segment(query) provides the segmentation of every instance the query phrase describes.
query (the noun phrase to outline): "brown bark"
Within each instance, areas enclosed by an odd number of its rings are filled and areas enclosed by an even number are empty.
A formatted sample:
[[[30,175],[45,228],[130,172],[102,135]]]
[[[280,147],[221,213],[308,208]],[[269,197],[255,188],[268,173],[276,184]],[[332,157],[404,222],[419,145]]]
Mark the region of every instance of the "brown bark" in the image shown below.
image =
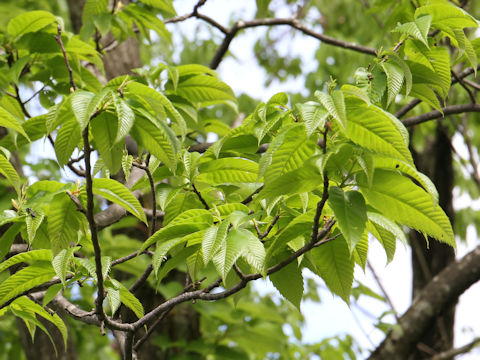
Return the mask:
[[[453,306],[457,301],[459,296],[463,294],[469,287],[480,280],[480,245],[460,260],[451,263],[429,282],[421,292],[417,296],[408,310],[399,320],[398,325],[392,329],[386,338],[368,358],[370,360],[401,360],[408,359],[410,355],[415,349],[419,339],[425,334],[429,332],[437,317]]]

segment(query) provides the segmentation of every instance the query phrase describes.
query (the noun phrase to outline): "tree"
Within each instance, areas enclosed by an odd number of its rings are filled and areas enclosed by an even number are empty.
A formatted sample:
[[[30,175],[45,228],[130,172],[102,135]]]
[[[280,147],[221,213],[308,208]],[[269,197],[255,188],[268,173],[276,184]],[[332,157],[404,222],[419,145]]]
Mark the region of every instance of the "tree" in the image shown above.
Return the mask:
[[[350,336],[312,345],[301,343],[299,306],[302,298],[316,296],[315,284],[303,282],[306,269],[323,281],[333,294],[350,303],[355,266],[366,268],[369,242],[380,241],[390,261],[394,258],[397,239],[406,242],[405,227],[418,231],[409,235],[414,257],[414,302],[389,330],[383,343],[369,355],[371,359],[396,359],[453,356],[453,316],[456,299],[480,278],[479,247],[454,263],[455,236],[450,221],[455,217],[457,235],[463,239],[474,213],[452,211],[452,194],[454,183],[476,199],[480,182],[477,167],[474,124],[467,122],[480,110],[475,95],[478,85],[468,78],[476,73],[480,42],[475,39],[475,4],[445,0],[312,2],[301,5],[286,1],[291,17],[275,17],[277,4],[258,0],[255,19],[239,18],[228,27],[201,12],[206,0],[197,1],[190,13],[178,16],[170,0],[115,1],[89,0],[82,2],[5,3],[9,16],[2,18],[0,73],[0,171],[2,177],[0,259],[0,309],[4,357],[52,358],[52,346],[61,358],[83,358],[96,351],[103,358],[220,359],[307,358],[311,356],[355,358],[359,352]],[[274,30],[281,27],[319,40],[317,71],[304,80],[312,95],[278,93],[262,104],[247,95],[238,96],[214,71],[228,55],[230,45],[245,29],[269,28],[254,47],[259,61],[271,80],[302,74],[301,58],[281,55]],[[183,38],[182,45],[173,42],[170,24],[182,24],[191,18],[222,33],[207,40]],[[453,165],[452,134],[460,134],[468,149],[472,180]],[[56,158],[36,166],[27,161],[31,143],[40,140],[51,144]],[[261,278],[269,278],[283,298],[278,302],[260,296],[248,285]],[[358,283],[353,293],[382,297]],[[288,323],[298,341],[291,341],[281,325]],[[316,29],[312,16],[320,12],[323,32]],[[27,165],[34,171],[29,179],[23,174]],[[173,50],[183,48],[179,61]],[[10,332],[17,323],[18,335]]]

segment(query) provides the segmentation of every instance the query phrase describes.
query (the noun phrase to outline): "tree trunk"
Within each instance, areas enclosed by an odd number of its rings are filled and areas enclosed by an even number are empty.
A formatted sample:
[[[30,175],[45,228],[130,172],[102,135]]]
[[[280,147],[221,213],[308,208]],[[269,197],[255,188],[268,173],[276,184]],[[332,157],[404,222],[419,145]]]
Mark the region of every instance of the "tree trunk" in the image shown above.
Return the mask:
[[[451,140],[444,126],[439,121],[434,138],[426,142],[425,150],[420,154],[413,151],[414,159],[418,169],[432,179],[439,192],[439,204],[453,224],[454,213],[452,203],[453,180],[454,180]],[[427,243],[423,235],[412,231],[410,237],[412,253],[413,287],[412,295],[414,299],[429,282],[449,264],[455,259],[454,248],[430,238]],[[453,348],[454,329],[455,303],[445,310],[427,329],[408,359],[417,359],[428,358],[435,354]]]

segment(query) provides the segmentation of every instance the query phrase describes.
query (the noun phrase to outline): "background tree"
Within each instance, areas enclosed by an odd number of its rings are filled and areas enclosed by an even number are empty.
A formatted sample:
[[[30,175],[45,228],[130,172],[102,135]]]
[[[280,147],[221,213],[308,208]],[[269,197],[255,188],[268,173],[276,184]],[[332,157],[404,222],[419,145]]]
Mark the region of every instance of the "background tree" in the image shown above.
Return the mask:
[[[366,267],[368,244],[376,238],[384,247],[389,261],[394,256],[396,239],[405,239],[401,225],[408,225],[430,239],[411,232],[415,301],[370,357],[379,359],[451,356],[455,300],[480,277],[478,248],[455,264],[451,221],[455,215],[457,236],[463,239],[474,214],[468,210],[453,214],[452,197],[454,185],[468,191],[471,198],[478,197],[477,153],[470,119],[479,109],[474,95],[478,85],[467,78],[476,72],[478,47],[473,31],[477,26],[475,4],[440,1],[258,2],[254,19],[235,13],[229,21],[201,13],[206,0],[195,3],[190,13],[178,15],[170,1],[85,1],[3,2],[2,35],[0,122],[2,129],[0,171],[4,176],[2,203],[0,255],[8,257],[0,265],[0,295],[4,357],[52,358],[50,339],[62,358],[83,358],[96,351],[102,358],[265,358],[354,357],[361,352],[350,337],[340,337],[309,346],[301,342],[299,305],[302,297],[317,300],[315,282],[302,280],[307,269],[321,278],[333,293],[350,302],[354,266]],[[263,104],[245,94],[239,96],[211,70],[220,66],[232,43],[244,33],[265,28],[253,49],[270,82],[303,75],[310,96],[279,93]],[[301,35],[318,39],[317,70],[307,75],[302,73],[302,58],[284,53],[285,37]],[[33,166],[26,161],[31,140],[50,141],[56,156]],[[251,281],[268,276],[284,299],[274,303],[248,286]],[[183,22],[193,19],[211,31],[211,38],[181,37]],[[467,145],[469,160],[453,154],[452,139],[458,133]],[[359,283],[352,295],[381,297]],[[27,183],[22,173],[28,164],[35,176]],[[18,323],[19,337],[11,335],[14,320]],[[291,326],[293,336],[284,332],[284,324]],[[455,169],[455,161],[469,170]],[[277,17],[287,8],[289,17]]]

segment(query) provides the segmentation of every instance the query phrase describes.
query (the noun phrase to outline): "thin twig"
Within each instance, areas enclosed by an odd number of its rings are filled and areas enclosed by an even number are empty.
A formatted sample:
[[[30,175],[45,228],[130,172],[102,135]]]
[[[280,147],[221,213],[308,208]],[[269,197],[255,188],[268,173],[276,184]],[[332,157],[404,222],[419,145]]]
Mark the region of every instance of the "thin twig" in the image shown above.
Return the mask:
[[[216,69],[222,60],[227,51],[232,40],[239,31],[244,29],[263,26],[271,26],[286,25],[298,30],[304,34],[320,40],[324,43],[370,55],[377,56],[377,49],[372,48],[365,46],[352,43],[328,36],[322,33],[316,32],[302,24],[295,16],[288,18],[273,18],[255,19],[248,21],[238,21],[229,29],[227,29],[213,25],[225,34],[223,42],[217,50],[210,64],[210,68]]]
[[[263,189],[263,185],[258,188],[252,193],[243,200],[240,202],[245,205],[246,205],[250,203],[253,199],[253,196],[257,194]]]
[[[267,229],[263,233],[259,235],[259,239],[263,239],[268,236],[271,231],[273,228],[275,224],[276,224],[280,217],[277,213],[270,224]]]
[[[149,231],[149,236],[151,236],[155,233],[156,225],[156,217],[157,219],[156,212],[157,205],[156,202],[156,194],[154,181],[152,173],[149,168],[148,165],[143,165],[136,162],[132,162],[134,163],[132,165],[144,170],[147,175],[149,182],[151,192],[152,196],[152,212],[151,223]]]
[[[171,310],[174,307],[170,307],[163,312],[149,327],[145,334],[137,341],[133,347],[133,351],[137,351],[152,334],[157,326],[162,322]]]
[[[111,267],[121,264],[130,260],[140,255],[144,254],[148,254],[149,256],[153,256],[153,252],[144,250],[143,252],[136,251],[128,255],[121,258],[115,260],[111,262]]]
[[[452,75],[463,88],[464,88],[468,95],[470,99],[471,103],[475,104],[476,102],[475,96],[474,95],[470,88],[467,87],[463,80],[459,78],[455,71],[451,70],[451,73]]]
[[[60,24],[57,27],[57,35],[53,36],[59,45],[61,49],[68,72],[70,81],[70,84],[73,91],[74,91],[78,88],[77,87],[74,80],[72,68],[71,68],[65,48],[62,40],[61,37],[62,30]]]
[[[254,274],[244,275],[244,278],[234,286],[221,292],[211,293],[212,290],[219,286],[222,280],[220,278],[203,289],[195,291],[183,293],[164,302],[148,313],[144,317],[129,325],[136,329],[145,325],[169,308],[184,302],[199,299],[209,301],[223,299],[236,293],[246,287],[249,282],[262,278],[265,274],[256,273]],[[335,220],[328,220],[324,225],[322,229],[318,234],[319,241],[311,241],[282,261],[271,267],[266,270],[267,276],[280,270],[301,256],[315,247],[333,240],[333,238],[324,238],[329,234],[331,229],[335,225]]]
[[[480,343],[480,337],[478,337],[474,339],[469,343],[458,348],[451,349],[444,352],[439,353],[435,355],[429,359],[427,360],[443,360],[452,359],[457,355],[464,354],[468,352],[473,349],[476,345]]]
[[[78,197],[73,194],[69,191],[67,191],[67,194],[75,204],[77,206],[77,210],[81,212],[86,215],[87,211],[86,210],[83,206]]]
[[[206,210],[210,210],[210,208],[206,201],[205,200],[202,196],[201,194],[197,189],[194,183],[192,181],[192,186],[193,190],[205,208]]]
[[[97,228],[94,217],[94,207],[93,186],[93,182],[91,172],[91,159],[90,161],[91,152],[88,133],[89,131],[89,125],[83,130],[84,151],[85,157],[84,159],[85,165],[87,204],[87,211],[86,216],[88,221],[91,234],[91,239],[94,250],[97,280],[97,297],[95,301],[96,309],[96,313],[100,322],[104,322],[105,316],[103,309],[104,290],[103,277],[101,258],[101,250],[98,239]]]
[[[382,281],[381,281],[373,267],[371,263],[367,259],[367,265],[383,295],[394,314],[396,320],[398,323],[399,319],[398,314],[388,293],[383,285]]]

